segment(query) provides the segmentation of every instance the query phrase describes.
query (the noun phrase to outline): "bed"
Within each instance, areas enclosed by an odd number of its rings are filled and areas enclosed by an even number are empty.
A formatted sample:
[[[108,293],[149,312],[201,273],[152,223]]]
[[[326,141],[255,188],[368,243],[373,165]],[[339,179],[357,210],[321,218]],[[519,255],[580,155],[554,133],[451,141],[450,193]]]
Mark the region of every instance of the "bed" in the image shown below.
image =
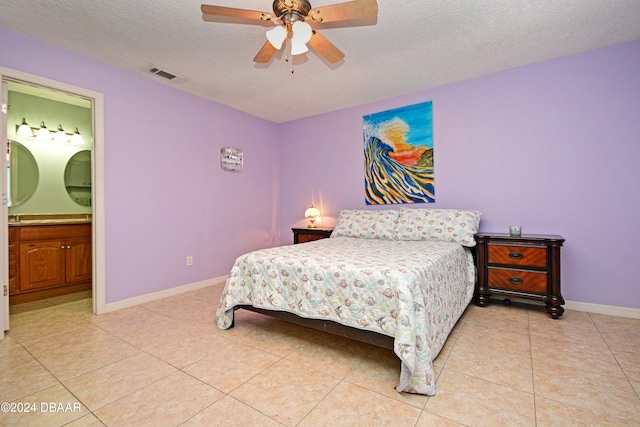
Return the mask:
[[[441,350],[448,336],[472,298],[476,274],[471,249],[480,219],[480,212],[448,209],[401,209],[386,210],[342,210],[331,238],[301,244],[276,247],[251,252],[238,257],[227,280],[216,315],[217,326],[224,330],[233,326],[235,310],[244,308],[392,349],[402,362],[397,391],[430,395],[435,395],[435,377],[432,362]]]

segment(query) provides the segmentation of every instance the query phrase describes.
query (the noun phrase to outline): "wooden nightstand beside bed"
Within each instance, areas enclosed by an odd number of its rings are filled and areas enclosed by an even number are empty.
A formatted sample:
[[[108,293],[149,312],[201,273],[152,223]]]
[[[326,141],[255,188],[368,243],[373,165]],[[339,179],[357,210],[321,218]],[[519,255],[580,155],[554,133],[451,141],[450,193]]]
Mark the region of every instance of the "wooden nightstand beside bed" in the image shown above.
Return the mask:
[[[478,278],[476,286],[476,303],[480,306],[487,305],[491,295],[538,300],[544,302],[546,311],[555,319],[559,318],[565,310],[562,306],[565,302],[561,293],[561,272],[560,251],[565,239],[558,235],[532,235],[512,236],[508,234],[494,233],[490,234],[480,233],[476,235],[477,246],[477,258]]]

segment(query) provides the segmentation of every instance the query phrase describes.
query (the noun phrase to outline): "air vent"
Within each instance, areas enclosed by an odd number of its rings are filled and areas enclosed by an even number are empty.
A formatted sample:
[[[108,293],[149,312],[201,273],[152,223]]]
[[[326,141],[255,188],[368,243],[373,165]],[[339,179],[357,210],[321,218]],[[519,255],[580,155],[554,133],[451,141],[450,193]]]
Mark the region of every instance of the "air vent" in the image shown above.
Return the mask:
[[[156,67],[150,67],[147,71],[161,78],[166,80],[175,82],[176,81],[183,80],[183,78],[182,78],[176,74]]]

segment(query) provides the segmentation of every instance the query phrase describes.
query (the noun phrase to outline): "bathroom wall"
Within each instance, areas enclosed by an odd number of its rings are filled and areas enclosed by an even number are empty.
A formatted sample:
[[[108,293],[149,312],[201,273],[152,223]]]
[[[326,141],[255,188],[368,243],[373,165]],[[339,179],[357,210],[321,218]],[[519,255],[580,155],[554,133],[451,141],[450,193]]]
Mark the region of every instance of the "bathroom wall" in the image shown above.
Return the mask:
[[[72,200],[65,188],[64,175],[68,161],[73,155],[82,150],[91,150],[92,131],[92,120],[91,109],[84,107],[11,90],[10,86],[8,97],[9,103],[7,116],[8,130],[8,138],[20,143],[30,151],[34,157],[38,166],[39,178],[35,193],[26,201],[16,206],[9,207],[9,214],[66,213],[91,213],[91,207],[81,205]],[[17,125],[22,122],[23,116],[32,129],[39,127],[41,120],[54,133],[61,124],[66,133],[72,133],[77,127],[85,142],[84,145],[79,145],[51,140],[43,140],[33,137],[20,137],[16,135]]]

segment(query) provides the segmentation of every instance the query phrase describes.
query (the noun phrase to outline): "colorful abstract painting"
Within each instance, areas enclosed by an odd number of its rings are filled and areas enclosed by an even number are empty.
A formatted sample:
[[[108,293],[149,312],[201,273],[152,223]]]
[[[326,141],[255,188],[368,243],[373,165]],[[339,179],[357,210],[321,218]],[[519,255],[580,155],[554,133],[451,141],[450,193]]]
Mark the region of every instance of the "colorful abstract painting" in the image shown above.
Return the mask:
[[[363,127],[364,135],[366,203],[371,205],[376,204],[427,203],[435,201],[433,147],[432,101],[363,116]]]

